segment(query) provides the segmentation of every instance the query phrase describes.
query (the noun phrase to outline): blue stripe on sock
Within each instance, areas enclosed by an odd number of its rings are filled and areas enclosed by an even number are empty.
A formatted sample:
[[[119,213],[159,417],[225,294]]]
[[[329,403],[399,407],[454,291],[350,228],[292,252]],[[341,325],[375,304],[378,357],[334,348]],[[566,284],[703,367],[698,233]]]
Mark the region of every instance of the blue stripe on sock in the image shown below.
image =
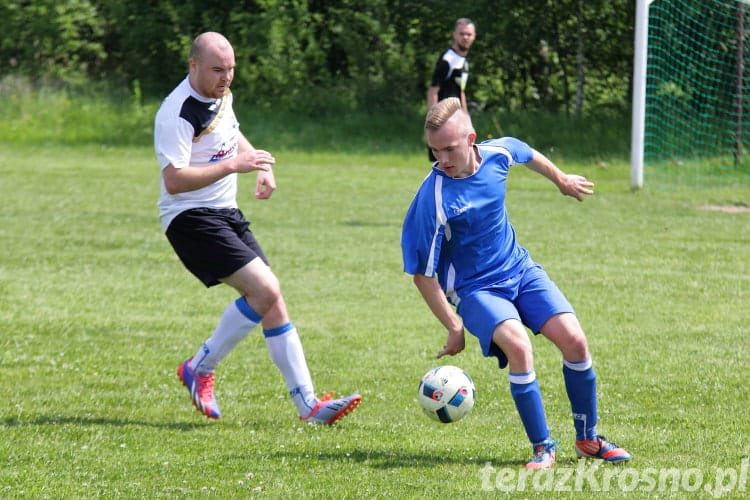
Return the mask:
[[[235,304],[239,311],[247,318],[255,323],[261,323],[262,318],[247,302],[244,297],[240,297],[235,300]]]
[[[276,328],[266,330],[265,328],[263,331],[264,337],[268,338],[269,337],[273,337],[281,335],[293,329],[294,327],[293,323],[290,322],[286,324]]]

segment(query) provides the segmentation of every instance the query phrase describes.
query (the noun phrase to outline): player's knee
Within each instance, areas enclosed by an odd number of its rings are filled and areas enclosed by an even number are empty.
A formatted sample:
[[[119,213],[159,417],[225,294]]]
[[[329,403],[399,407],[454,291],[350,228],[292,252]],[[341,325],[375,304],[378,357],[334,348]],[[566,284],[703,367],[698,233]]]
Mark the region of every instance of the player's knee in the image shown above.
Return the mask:
[[[574,332],[566,339],[562,345],[558,346],[563,354],[565,359],[573,362],[586,360],[585,359],[589,356],[587,339],[584,333],[581,330]]]
[[[511,366],[533,366],[533,351],[531,343],[527,333],[521,324],[510,320],[503,323],[497,327],[493,335],[493,341],[505,354]]]
[[[283,300],[278,282],[279,281],[268,282],[258,287],[254,290],[254,296],[251,300],[257,302],[262,309],[264,314],[274,307]]]
[[[572,349],[578,360],[584,360],[588,355],[588,347],[587,340],[585,335],[575,336],[572,346]]]
[[[283,302],[279,281],[272,271],[266,268],[260,270],[256,268],[252,274],[246,274],[243,281],[236,287],[242,295],[246,297],[247,302],[263,317],[278,304]]]
[[[521,368],[521,371],[527,371],[533,368],[533,354],[532,350],[525,347],[512,346],[503,350],[507,358],[512,371],[516,371],[516,367]]]

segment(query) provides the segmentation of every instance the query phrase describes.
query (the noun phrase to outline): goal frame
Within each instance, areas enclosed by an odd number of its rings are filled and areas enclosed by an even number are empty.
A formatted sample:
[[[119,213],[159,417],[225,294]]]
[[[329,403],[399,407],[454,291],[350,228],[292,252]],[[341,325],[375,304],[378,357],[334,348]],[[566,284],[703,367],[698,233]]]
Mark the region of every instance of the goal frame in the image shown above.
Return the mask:
[[[636,0],[636,10],[635,17],[632,104],[631,133],[630,178],[630,188],[635,191],[643,188],[644,174],[645,127],[648,48],[649,13],[650,5],[657,0]],[[744,55],[742,51],[743,45],[741,41],[738,45],[738,64],[736,108],[738,116],[737,128],[735,134],[734,160],[736,165],[743,150],[742,141],[742,112],[743,108],[742,83],[744,68]],[[746,5],[750,6],[750,0],[733,0],[740,4],[743,9]],[[741,37],[745,36],[745,28],[741,21],[738,27]]]
[[[632,190],[640,190],[643,186],[644,147],[645,125],[646,91],[646,72],[648,45],[648,19],[649,7],[653,0],[636,0],[636,14],[635,23],[634,46],[633,88],[632,101],[631,136],[631,165],[630,186]]]

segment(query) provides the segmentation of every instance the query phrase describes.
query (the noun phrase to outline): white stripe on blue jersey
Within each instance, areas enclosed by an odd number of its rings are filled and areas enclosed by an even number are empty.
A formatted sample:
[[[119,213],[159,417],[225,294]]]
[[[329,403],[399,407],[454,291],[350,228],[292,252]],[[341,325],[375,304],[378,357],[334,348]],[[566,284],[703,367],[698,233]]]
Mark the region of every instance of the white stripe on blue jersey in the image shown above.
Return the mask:
[[[442,194],[441,196],[442,180],[441,176],[435,179],[434,191],[436,206],[435,215],[436,217],[435,230],[433,234],[428,260],[422,274],[431,275],[435,267],[435,260],[434,260],[439,239],[443,235],[437,230],[442,227],[445,227],[447,220],[444,210],[442,208]]]

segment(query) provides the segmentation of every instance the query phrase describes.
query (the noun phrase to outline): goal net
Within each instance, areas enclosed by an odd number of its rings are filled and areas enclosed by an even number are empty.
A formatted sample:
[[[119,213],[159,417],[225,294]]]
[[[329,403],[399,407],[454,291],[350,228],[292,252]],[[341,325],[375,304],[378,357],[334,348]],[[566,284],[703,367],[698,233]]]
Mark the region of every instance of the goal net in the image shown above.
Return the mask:
[[[641,173],[634,170],[633,187],[639,187],[642,182],[667,185],[684,184],[697,185],[738,184],[750,182],[750,93],[746,62],[750,56],[750,7],[747,0],[640,0],[639,8],[645,8],[645,48],[645,56],[639,73],[637,52],[634,79],[633,147],[642,149],[633,153],[633,169],[641,168]],[[642,117],[638,117],[636,97],[639,74],[643,80]],[[638,36],[639,26],[636,26],[636,53],[639,49]],[[637,165],[637,155],[641,157],[642,165]],[[639,129],[643,137],[635,138]]]

